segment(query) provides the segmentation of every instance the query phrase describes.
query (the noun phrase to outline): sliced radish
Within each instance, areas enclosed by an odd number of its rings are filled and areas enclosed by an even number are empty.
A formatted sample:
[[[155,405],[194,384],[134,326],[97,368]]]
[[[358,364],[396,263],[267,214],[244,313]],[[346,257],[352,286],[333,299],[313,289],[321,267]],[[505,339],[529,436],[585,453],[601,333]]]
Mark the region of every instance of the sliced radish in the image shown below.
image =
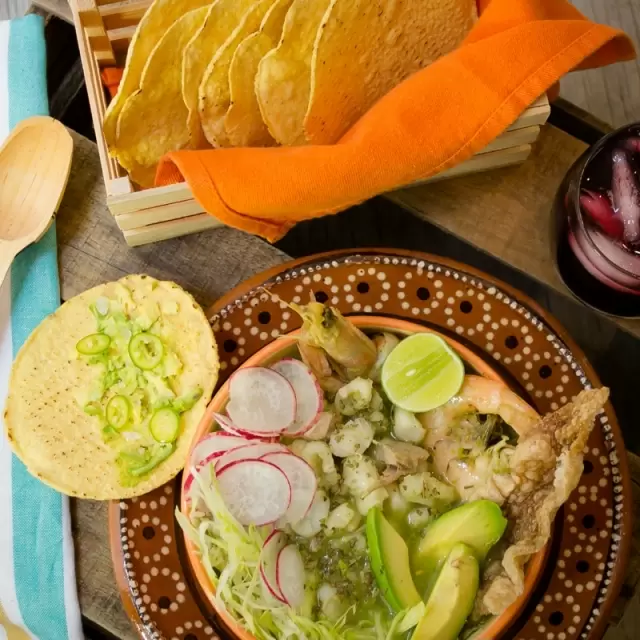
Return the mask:
[[[277,564],[277,584],[287,604],[293,608],[296,608],[302,605],[304,601],[305,571],[302,557],[296,545],[290,544],[282,549],[278,555]]]
[[[296,412],[296,398],[292,385],[281,375],[275,371],[260,367],[252,367],[236,371],[230,379],[229,386],[230,401],[227,406],[228,416],[240,432],[260,437],[273,437],[286,431],[295,420]]]
[[[312,372],[303,362],[289,357],[274,364],[271,368],[285,378],[293,388],[296,400],[296,413],[294,422],[288,427],[285,433],[289,436],[298,436],[303,434],[314,425],[323,409],[324,403],[324,396],[321,388]]]
[[[285,515],[281,520],[281,525],[299,522],[309,512],[314,500],[317,488],[317,480],[314,472],[310,465],[301,458],[290,453],[269,453],[260,458],[274,464],[284,472],[288,479],[292,490],[291,503]]]
[[[273,523],[285,514],[291,501],[291,487],[283,471],[271,463],[263,460],[239,460],[230,463],[217,471],[218,487],[225,503],[230,512],[241,524],[261,526]]]
[[[246,439],[238,436],[231,436],[223,432],[218,431],[208,435],[198,443],[192,452],[188,466],[189,470],[184,483],[184,491],[188,496],[195,478],[191,470],[194,466],[197,471],[226,453],[242,447],[249,444]]]
[[[269,593],[277,600],[286,604],[284,597],[277,584],[277,563],[280,552],[287,544],[287,540],[286,536],[282,531],[274,530],[265,540],[261,556],[260,574],[263,582]]]
[[[215,420],[223,431],[231,435],[238,437],[245,437],[236,426],[229,417],[218,413],[214,413],[213,416]]]
[[[184,483],[184,486],[183,490],[187,496],[188,500],[191,500],[190,494],[195,478],[194,474],[191,472],[189,472],[187,477]]]
[[[234,424],[229,417],[215,412],[213,415],[220,426],[224,431],[230,435],[234,435],[245,439],[254,441],[259,440],[267,440],[272,441],[276,440],[280,435],[271,433],[261,434],[257,434],[243,429]]]
[[[278,443],[272,443],[252,442],[225,453],[215,461],[216,469],[220,469],[234,461],[247,460],[255,460],[260,459],[269,454],[281,454],[290,455],[289,451],[286,446]]]
[[[191,455],[190,464],[197,467],[213,455],[222,455],[224,452],[246,444],[246,440],[239,436],[231,435],[218,431],[208,435],[197,444]]]

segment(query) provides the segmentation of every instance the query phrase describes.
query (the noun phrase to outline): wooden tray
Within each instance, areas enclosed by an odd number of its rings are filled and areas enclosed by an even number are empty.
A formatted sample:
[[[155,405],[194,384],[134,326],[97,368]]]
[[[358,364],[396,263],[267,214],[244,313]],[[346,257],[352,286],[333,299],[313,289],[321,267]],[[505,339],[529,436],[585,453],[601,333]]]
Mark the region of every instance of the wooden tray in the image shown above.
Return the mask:
[[[328,301],[346,314],[383,314],[418,322],[451,336],[481,356],[493,359],[493,367],[542,414],[555,409],[584,388],[601,384],[583,354],[554,319],[523,294],[476,270],[443,258],[404,251],[370,249],[357,254],[345,251],[311,257],[276,267],[244,283],[222,298],[210,312],[221,355],[221,383],[245,360],[280,334],[298,328],[300,319],[261,290],[262,285],[284,300],[299,302],[312,290],[320,301]],[[612,607],[622,585],[632,537],[631,488],[623,441],[610,403],[593,431],[585,451],[585,471],[579,486],[556,517],[553,541],[544,575],[524,612],[503,637],[521,640],[596,640],[602,636]],[[110,504],[110,535],[117,582],[127,611],[143,638],[200,640],[223,634],[209,605],[195,587],[174,513],[179,501],[180,478],[143,497]]]
[[[195,200],[186,183],[137,191],[125,172],[113,158],[109,157],[102,129],[107,100],[100,78],[100,70],[104,67],[123,64],[129,44],[139,20],[152,0],[69,0],[74,20],[106,190],[107,205],[114,216],[128,244],[134,246],[179,236],[219,226],[220,222],[205,212]],[[540,133],[540,127],[548,120],[550,109],[547,99],[545,95],[537,101],[503,134],[472,159],[431,179],[436,180],[522,163],[531,152],[531,146]]]

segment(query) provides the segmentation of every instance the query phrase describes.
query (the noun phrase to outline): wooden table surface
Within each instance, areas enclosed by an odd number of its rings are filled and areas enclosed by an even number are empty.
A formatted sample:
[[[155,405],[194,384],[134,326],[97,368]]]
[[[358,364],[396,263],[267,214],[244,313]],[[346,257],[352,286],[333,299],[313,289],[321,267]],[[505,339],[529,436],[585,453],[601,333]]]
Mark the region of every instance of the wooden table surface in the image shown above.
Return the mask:
[[[173,279],[193,293],[205,308],[235,285],[257,272],[287,260],[288,256],[276,247],[232,229],[221,228],[195,235],[134,249],[127,247],[105,205],[105,196],[95,144],[74,133],[75,149],[70,181],[57,218],[62,296],[65,300],[96,284],[130,273],[145,272],[157,277]],[[548,259],[543,224],[554,189],[548,182],[557,182],[583,145],[563,132],[547,126],[533,157],[522,167],[463,178],[393,194],[393,200],[402,203],[434,223],[510,263],[558,290],[563,291]],[[114,581],[107,535],[107,505],[100,502],[72,500],[72,513],[80,601],[87,635],[93,637],[136,638],[135,633],[123,610]],[[640,637],[640,593],[636,592],[640,578],[640,518],[635,523],[633,553],[624,590],[617,604],[606,639],[621,640]],[[636,506],[640,506],[640,457],[630,454]],[[393,237],[393,230],[377,229],[380,239]],[[337,218],[326,223],[337,224]]]

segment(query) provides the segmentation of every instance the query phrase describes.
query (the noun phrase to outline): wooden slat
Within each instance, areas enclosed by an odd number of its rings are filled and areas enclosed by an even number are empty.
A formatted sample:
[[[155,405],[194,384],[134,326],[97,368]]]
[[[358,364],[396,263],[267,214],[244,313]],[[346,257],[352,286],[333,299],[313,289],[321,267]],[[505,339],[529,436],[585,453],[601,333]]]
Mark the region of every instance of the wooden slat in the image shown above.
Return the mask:
[[[114,45],[117,43],[129,43],[135,33],[136,26],[126,26],[126,27],[110,29],[107,33],[110,42]]]
[[[109,157],[101,130],[104,113],[106,108],[104,94],[100,79],[97,60],[92,53],[78,14],[75,0],[72,0],[71,5],[80,55],[85,75],[85,80],[94,127],[98,141],[98,148],[103,175],[103,179],[113,179],[118,177],[118,167],[114,160]]]
[[[107,204],[112,213],[116,215],[138,211],[178,202],[192,201],[193,197],[189,188],[185,183],[182,183],[163,187],[159,187],[122,195],[115,194],[107,196]]]
[[[84,29],[88,40],[88,47],[93,56],[107,64],[115,64],[115,59],[114,52],[106,32],[104,23],[100,14],[95,0],[73,0],[75,4],[75,8],[80,19],[80,23]]]
[[[187,201],[171,203],[160,206],[124,214],[116,215],[115,219],[120,229],[125,231],[130,230],[137,229],[162,222],[175,221],[182,219],[187,219],[195,215],[205,213],[204,210],[194,198]]]
[[[122,177],[111,180],[107,180],[106,182],[107,202],[110,196],[121,196],[129,194],[132,194],[136,191],[127,175]]]
[[[478,153],[476,157],[490,152],[506,150],[518,147],[522,145],[530,145],[534,143],[540,134],[540,126],[531,126],[523,128],[507,131],[493,141]]]
[[[551,109],[546,95],[543,95],[526,110],[522,114],[507,130],[508,131],[536,125],[540,126],[546,123],[550,115]]]
[[[185,218],[164,222],[144,227],[137,228],[123,232],[126,241],[128,245],[133,247],[157,242],[188,235],[202,231],[219,227],[224,226],[221,222],[208,214],[200,214]]]
[[[99,8],[99,12],[102,17],[105,27],[108,31],[114,29],[131,26],[135,27],[151,4],[149,0],[132,0],[128,1],[115,2],[111,4],[104,5]]]
[[[521,145],[521,146],[475,156],[466,162],[452,168],[423,181],[419,181],[414,184],[419,185],[433,183],[452,178],[464,176],[503,168],[519,164],[525,161],[531,153],[532,149],[532,145]]]

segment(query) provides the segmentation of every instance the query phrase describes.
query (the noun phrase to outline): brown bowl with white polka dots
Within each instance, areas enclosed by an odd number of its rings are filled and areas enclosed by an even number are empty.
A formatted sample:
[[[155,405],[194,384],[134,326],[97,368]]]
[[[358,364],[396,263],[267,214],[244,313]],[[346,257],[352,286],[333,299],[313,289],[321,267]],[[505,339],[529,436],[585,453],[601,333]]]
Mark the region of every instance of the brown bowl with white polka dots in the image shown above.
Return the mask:
[[[442,333],[490,364],[493,371],[543,414],[571,400],[580,390],[601,384],[582,353],[556,321],[523,294],[475,269],[435,256],[389,249],[371,249],[358,252],[340,251],[288,263],[252,278],[222,298],[209,312],[221,353],[221,385],[238,366],[279,336],[299,328],[301,320],[277,299],[306,302],[310,290],[346,315],[375,315],[407,320]],[[557,516],[544,570],[524,608],[499,637],[523,640],[567,640],[600,638],[623,581],[631,537],[631,487],[621,434],[610,404],[598,420],[585,451],[585,470],[579,485]],[[113,503],[110,508],[111,544],[116,576],[126,610],[142,638],[193,640],[232,636],[219,620],[194,575],[187,559],[183,537],[173,515],[180,502],[180,477],[141,498]]]

